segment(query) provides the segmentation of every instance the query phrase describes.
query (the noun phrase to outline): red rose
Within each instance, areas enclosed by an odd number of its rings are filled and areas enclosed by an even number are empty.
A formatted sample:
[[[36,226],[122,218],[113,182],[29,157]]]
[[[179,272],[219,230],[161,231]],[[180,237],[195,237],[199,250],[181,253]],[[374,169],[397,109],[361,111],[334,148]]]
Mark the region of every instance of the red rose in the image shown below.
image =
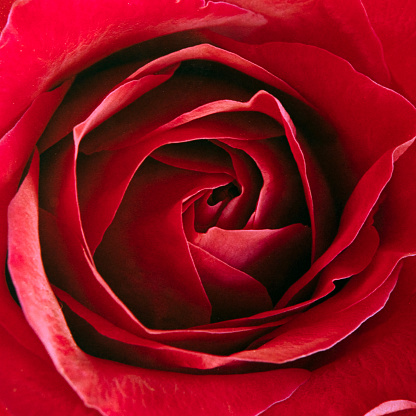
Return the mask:
[[[416,409],[415,309],[416,197],[415,186],[416,82],[415,6],[406,1],[256,1],[78,1],[18,0],[13,4],[0,40],[1,137],[0,146],[0,253],[5,272],[1,285],[0,408],[9,415],[335,415],[412,414]]]

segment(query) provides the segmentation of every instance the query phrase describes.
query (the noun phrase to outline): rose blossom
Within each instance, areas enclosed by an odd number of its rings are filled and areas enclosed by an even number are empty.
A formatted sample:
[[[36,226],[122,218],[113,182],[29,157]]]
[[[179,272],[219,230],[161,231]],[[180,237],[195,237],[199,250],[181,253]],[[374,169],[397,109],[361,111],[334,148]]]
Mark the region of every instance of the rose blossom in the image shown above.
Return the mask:
[[[5,414],[16,415],[321,415],[356,415],[413,414],[416,407],[415,310],[416,196],[415,192],[416,70],[415,6],[406,1],[251,1],[247,0],[221,1],[20,0],[0,4],[4,27],[0,43],[1,137],[0,146],[1,260],[5,264],[1,290],[0,407]]]

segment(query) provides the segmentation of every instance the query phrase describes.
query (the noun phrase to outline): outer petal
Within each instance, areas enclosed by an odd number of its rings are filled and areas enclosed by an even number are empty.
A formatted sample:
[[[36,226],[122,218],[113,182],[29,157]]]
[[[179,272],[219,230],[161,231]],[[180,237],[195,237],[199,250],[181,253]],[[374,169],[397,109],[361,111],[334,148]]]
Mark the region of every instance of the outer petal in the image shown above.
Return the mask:
[[[0,326],[1,341],[0,346],[0,400],[9,412],[4,415],[16,415],[34,416],[42,414],[53,416],[58,416],[64,414],[70,416],[96,416],[100,414],[95,410],[87,408],[62,377],[58,373],[49,358],[41,359],[37,356],[30,353],[23,345],[19,343],[6,331]],[[0,415],[4,414],[0,404]]]
[[[53,91],[41,95],[32,104],[19,121],[0,141],[0,239],[0,262],[4,265],[6,260],[7,242],[7,207],[17,189],[22,174],[35,144],[51,115],[61,101],[71,82],[67,82]],[[3,267],[0,280],[0,310],[1,324],[18,340],[23,340],[27,348],[39,356],[44,356],[45,352],[39,342],[25,322],[20,309],[13,300],[7,287]]]
[[[365,414],[364,416],[379,416],[395,414],[402,416],[416,414],[416,403],[412,401],[406,400],[392,400],[388,401],[381,403],[381,404]]]
[[[392,75],[393,81],[397,85],[393,86],[401,92],[414,103],[416,103],[416,78],[414,74],[416,66],[416,36],[414,23],[416,16],[416,2],[405,0],[363,0],[369,19],[382,43],[387,63]]]
[[[240,30],[248,31],[250,27],[263,24],[264,18],[235,6],[224,3],[206,3],[200,0],[191,0],[176,2],[165,0],[159,3],[122,0],[105,0],[98,2],[86,0],[52,2],[44,0],[18,1],[14,4],[8,24],[1,37],[0,61],[2,65],[0,80],[0,91],[3,97],[0,108],[0,113],[8,116],[1,119],[0,134],[9,128],[37,95],[106,56],[123,48],[160,36],[180,31],[206,27],[226,26],[231,27],[240,26]]]
[[[303,0],[287,1],[265,0],[231,0],[230,2],[246,8],[263,14],[269,21],[269,25],[256,31],[254,35],[250,35],[249,40],[296,42],[321,47],[347,60],[359,71],[369,76],[378,82],[388,86],[389,82],[389,74],[385,63],[382,49],[380,43],[369,22],[360,0],[350,0],[346,2],[341,2],[337,0]],[[377,8],[379,2],[373,1]]]
[[[286,402],[272,407],[264,416],[320,415],[337,416],[362,415],[369,411],[383,402],[396,399],[416,401],[416,380],[414,376],[416,369],[415,349],[416,335],[414,330],[416,323],[416,289],[414,283],[416,268],[415,259],[406,259],[400,273],[397,285],[384,309],[343,342],[329,351],[314,357],[308,365],[316,369],[308,382]]]

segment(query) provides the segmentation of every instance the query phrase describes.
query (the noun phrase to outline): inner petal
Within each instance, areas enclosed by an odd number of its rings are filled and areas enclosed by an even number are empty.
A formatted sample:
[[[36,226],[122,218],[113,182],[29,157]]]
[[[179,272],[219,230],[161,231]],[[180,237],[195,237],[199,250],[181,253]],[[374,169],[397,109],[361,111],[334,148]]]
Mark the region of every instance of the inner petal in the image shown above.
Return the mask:
[[[207,174],[175,168],[161,163],[149,157],[140,167],[129,186],[117,213],[96,252],[94,258],[98,269],[115,292],[145,325],[155,328],[182,328],[210,322],[211,306],[191,258],[182,225],[182,202],[184,198],[205,188],[217,187],[230,182],[230,177],[225,174]]]
[[[204,234],[200,234],[196,244],[217,258],[229,265],[248,274],[263,284],[267,289],[274,303],[280,298],[286,289],[304,273],[310,265],[311,235],[310,228],[301,224],[294,224],[285,228],[273,230],[226,230],[216,227],[210,229]]]

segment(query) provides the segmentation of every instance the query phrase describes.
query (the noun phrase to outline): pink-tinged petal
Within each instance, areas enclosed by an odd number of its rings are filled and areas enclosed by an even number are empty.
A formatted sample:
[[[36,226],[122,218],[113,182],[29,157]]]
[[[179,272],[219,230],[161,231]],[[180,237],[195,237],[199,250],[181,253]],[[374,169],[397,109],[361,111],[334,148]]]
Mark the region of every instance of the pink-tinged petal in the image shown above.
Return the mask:
[[[232,0],[231,3],[236,4],[264,15],[269,21],[268,25],[257,30],[254,34],[249,36],[248,40],[261,43],[275,41],[283,41],[317,46],[327,50],[347,60],[359,71],[371,77],[379,83],[389,86],[390,82],[389,72],[386,65],[382,47],[369,21],[362,3],[357,0],[353,0],[346,2],[340,2],[336,0],[325,0],[321,1],[309,0],[290,2],[277,2],[273,0]]]
[[[47,354],[39,340],[30,327],[25,319],[25,318],[20,307],[12,297],[8,286],[6,283],[6,278],[3,273],[1,276],[0,297],[0,318],[1,316],[0,326],[12,336],[15,341],[21,344],[32,354],[42,359],[47,359]]]
[[[402,93],[415,104],[416,102],[416,81],[414,75],[414,69],[416,66],[416,37],[414,29],[414,20],[416,16],[416,10],[415,3],[411,1],[401,0],[397,1],[385,0],[380,1],[368,0],[364,0],[363,4],[376,34],[380,38],[387,63],[393,79],[395,89]]]
[[[265,287],[251,276],[239,270],[228,265],[206,251],[197,246],[190,244],[190,251],[202,282],[212,305],[212,312],[211,321],[220,321],[248,316],[268,310],[272,308],[272,303]]]
[[[386,401],[382,403],[370,411],[363,416],[378,416],[393,415],[402,416],[415,414],[416,410],[416,402],[411,401],[407,400],[389,400],[391,401]],[[410,413],[405,411],[410,410]]]
[[[380,197],[383,190],[392,177],[395,163],[406,151],[413,143],[414,139],[409,141],[386,152],[366,173],[359,182],[348,201],[344,209],[337,235],[331,245],[325,253],[313,263],[311,267],[306,274],[294,284],[290,288],[278,303],[277,307],[285,307],[295,295],[306,286],[315,278],[316,274],[332,261],[337,255],[352,243],[359,233]]]
[[[416,369],[414,346],[416,342],[416,334],[414,330],[416,323],[416,297],[414,279],[416,268],[415,259],[404,259],[404,264],[399,276],[398,282],[389,300],[383,309],[342,342],[328,351],[311,357],[310,367],[315,368],[310,380],[287,401],[272,407],[261,416],[319,416],[323,414],[333,416],[364,415],[384,402],[402,400],[416,402],[416,380],[414,376]],[[303,403],[310,403],[307,407]]]
[[[19,121],[0,141],[0,190],[1,194],[0,203],[0,258],[3,265],[6,261],[7,245],[7,208],[18,187],[24,169],[29,160],[36,142],[44,129],[51,115],[61,101],[70,84],[68,82],[53,91],[41,95],[26,112]],[[26,341],[29,350],[41,357],[46,354],[31,330],[27,325],[18,306],[11,297],[3,270],[1,274],[0,297],[0,314],[3,318],[3,324],[8,331],[14,335],[16,339]]]
[[[355,71],[348,62],[324,50],[308,45],[275,42],[263,45],[251,45],[235,42],[225,38],[216,38],[215,42],[218,46],[232,50],[246,59],[253,61],[282,79],[299,92],[334,128],[338,135],[336,139],[342,147],[342,153],[348,161],[350,176],[358,178],[384,153],[390,148],[413,138],[416,127],[416,110],[408,101],[394,91],[381,86],[365,76]]]
[[[200,234],[196,244],[204,250],[231,266],[248,274],[260,282],[268,289],[270,294],[275,300],[287,286],[302,274],[309,265],[310,257],[311,235],[309,228],[298,223],[281,229],[273,230],[225,230],[218,228],[211,228],[204,234]]]
[[[56,370],[48,355],[43,360],[32,354],[9,333],[0,326],[1,341],[0,348],[0,366],[2,370],[0,374],[0,401],[10,413],[4,415],[21,415],[33,416],[41,414],[56,416],[62,415],[63,410],[67,416],[98,416],[99,412],[93,409],[87,408],[82,401],[68,384]],[[0,404],[0,414],[4,416]]]
[[[346,286],[342,288],[340,292],[320,304],[297,316],[292,321],[277,329],[264,338],[264,345],[258,346],[258,339],[253,346],[254,350],[250,350],[235,354],[235,357],[248,358],[276,363],[290,362],[330,348],[352,333],[367,320],[383,308],[396,284],[401,267],[396,267],[399,260],[394,253],[380,253],[366,270],[350,279]]]
[[[177,3],[166,1],[155,5],[138,1],[124,1],[106,0],[96,4],[86,0],[72,1],[62,1],[58,4],[43,0],[36,0],[28,2],[20,1],[14,4],[8,23],[2,34],[1,40],[3,47],[0,52],[0,59],[3,63],[0,79],[0,88],[3,98],[0,113],[8,115],[2,120],[0,132],[7,131],[37,95],[108,55],[128,46],[171,33],[198,28],[224,26],[229,27],[238,33],[238,29],[248,31],[254,26],[258,26],[264,23],[263,17],[226,3],[207,3],[197,0],[189,0]],[[31,71],[25,71],[29,64]],[[26,94],[21,94],[22,89]]]
[[[282,370],[238,375],[205,375],[201,376],[137,369],[116,364],[106,361],[100,361],[91,359],[92,363],[87,370],[90,379],[79,383],[76,387],[86,402],[94,406],[99,407],[103,414],[129,416],[136,413],[145,416],[153,416],[156,409],[161,415],[168,414],[175,416],[193,416],[196,408],[199,415],[208,416],[215,414],[226,414],[231,412],[243,416],[251,416],[260,412],[274,404],[285,400],[292,395],[294,391],[306,381],[309,375],[305,370],[297,369]],[[94,364],[99,370],[99,374],[95,375]],[[247,397],[251,398],[248,402]]]
[[[301,369],[276,370],[257,373],[222,376],[209,375],[198,376],[142,369],[124,365],[90,356],[82,352],[76,345],[65,322],[59,305],[48,283],[41,263],[40,246],[37,240],[37,228],[36,173],[31,169],[9,208],[9,217],[15,226],[10,231],[9,246],[10,252],[9,265],[14,283],[25,314],[30,324],[42,341],[51,357],[57,370],[82,399],[85,405],[99,410],[101,414],[127,416],[132,414],[153,415],[156,408],[160,414],[172,414],[173,408],[176,415],[193,415],[196,408],[201,415],[223,414],[230,411],[243,416],[257,414],[273,404],[286,399],[309,378],[309,372]],[[19,251],[25,241],[31,241],[23,253]],[[242,400],[249,396],[253,399],[249,401]],[[203,391],[204,395],[194,394]]]
[[[139,168],[130,184],[114,219],[97,250],[94,257],[98,269],[106,280],[127,306],[133,310],[141,322],[153,328],[184,328],[209,322],[211,307],[191,258],[181,222],[183,199],[203,189],[211,189],[230,183],[230,176],[223,174],[207,174],[174,168],[148,158]]]

